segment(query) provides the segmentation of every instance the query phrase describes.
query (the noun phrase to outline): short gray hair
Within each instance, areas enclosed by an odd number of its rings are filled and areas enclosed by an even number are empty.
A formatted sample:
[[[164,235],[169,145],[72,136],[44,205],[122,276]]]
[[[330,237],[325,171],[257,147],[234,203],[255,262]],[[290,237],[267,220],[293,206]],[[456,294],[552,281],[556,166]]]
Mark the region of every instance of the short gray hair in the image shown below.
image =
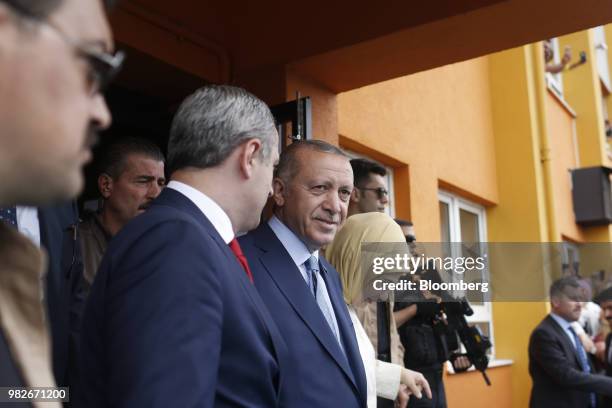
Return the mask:
[[[204,86],[185,99],[179,108],[173,120],[168,145],[168,168],[169,174],[182,168],[193,167],[202,169],[216,166],[223,162],[237,146],[252,138],[259,139],[263,144],[262,155],[264,160],[269,159],[273,148],[277,148],[274,141],[276,130],[274,119],[267,105],[262,101],[244,89],[225,85]]]
[[[345,157],[348,159],[351,158],[339,148],[322,140],[299,140],[286,147],[281,154],[279,158],[279,162],[275,169],[274,176],[279,178],[286,182],[291,182],[298,173],[300,169],[297,157],[298,152],[302,150],[312,150],[324,153],[334,154]]]
[[[555,298],[559,298],[564,295],[566,295],[566,289],[569,288],[579,289],[581,288],[579,280],[573,276],[570,276],[558,279],[552,283],[550,289],[549,294],[551,299]]]

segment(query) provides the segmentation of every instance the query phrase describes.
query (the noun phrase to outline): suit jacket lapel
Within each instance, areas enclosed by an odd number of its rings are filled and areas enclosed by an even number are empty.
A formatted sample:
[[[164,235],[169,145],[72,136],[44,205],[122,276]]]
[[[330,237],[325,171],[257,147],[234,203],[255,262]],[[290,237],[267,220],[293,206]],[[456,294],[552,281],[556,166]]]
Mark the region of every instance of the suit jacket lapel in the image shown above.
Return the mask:
[[[556,332],[561,339],[562,344],[564,345],[565,351],[568,356],[574,356],[576,364],[581,371],[582,368],[576,347],[574,345],[571,341],[568,336],[556,321],[549,315],[547,318],[549,322],[549,324]]]
[[[317,304],[301,274],[282,244],[266,223],[253,232],[255,244],[263,250],[259,259],[262,265],[296,312],[313,334],[344,372],[359,391],[350,366],[329,326]],[[336,305],[334,307],[340,330],[345,333],[344,325],[340,327],[340,320]]]

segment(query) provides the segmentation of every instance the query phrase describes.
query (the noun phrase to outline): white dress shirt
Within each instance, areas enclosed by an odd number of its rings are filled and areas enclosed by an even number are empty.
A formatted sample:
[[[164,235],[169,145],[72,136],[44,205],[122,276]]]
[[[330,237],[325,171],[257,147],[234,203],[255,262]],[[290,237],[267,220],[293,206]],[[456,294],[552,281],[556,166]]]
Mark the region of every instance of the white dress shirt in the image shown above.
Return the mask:
[[[311,253],[303,242],[285,225],[274,215],[268,222],[270,227],[282,244],[299,270],[307,286],[308,284],[308,274],[304,264],[311,256],[315,256],[318,262],[319,256],[318,250]],[[335,314],[324,279],[320,278],[317,282],[317,286],[322,289],[325,304],[330,312],[336,332],[341,336],[338,326]],[[342,343],[339,347],[343,348]]]
[[[230,218],[224,210],[212,199],[200,191],[184,183],[177,181],[171,180],[165,188],[170,188],[184,195],[197,206],[211,223],[226,244],[228,244],[233,240],[235,236]]]
[[[553,319],[563,330],[570,340],[574,347],[575,348],[576,348],[576,344],[574,335],[570,332],[570,328],[572,327],[571,322],[568,321],[560,316],[556,314],[551,312],[550,314]]]
[[[399,392],[402,369],[400,365],[384,362],[376,359],[376,353],[370,340],[357,316],[354,308],[350,305],[347,305],[349,312],[355,330],[358,346],[365,370],[367,386],[367,404],[368,408],[376,408],[377,404],[377,396],[391,400],[395,400]]]
[[[40,226],[38,214],[38,210],[36,207],[22,206],[16,206],[16,215],[18,231],[30,239],[36,246],[40,247],[41,243]]]

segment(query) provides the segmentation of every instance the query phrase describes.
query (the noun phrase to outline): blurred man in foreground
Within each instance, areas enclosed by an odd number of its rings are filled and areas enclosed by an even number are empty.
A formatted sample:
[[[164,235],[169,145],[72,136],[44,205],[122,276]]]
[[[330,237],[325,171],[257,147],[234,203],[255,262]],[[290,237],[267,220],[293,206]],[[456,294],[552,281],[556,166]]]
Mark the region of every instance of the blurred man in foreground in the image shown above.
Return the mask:
[[[82,166],[91,158],[90,148],[95,139],[96,131],[108,127],[111,119],[102,94],[103,88],[121,63],[121,57],[108,54],[113,48],[112,35],[100,0],[1,0],[0,5],[0,173],[3,181],[0,185],[0,204],[5,208],[17,205],[39,206],[73,198],[81,191],[83,184]],[[30,240],[5,223],[0,223],[0,386],[51,386],[55,384],[51,373],[50,344],[41,299],[41,276],[46,270],[46,256]],[[16,226],[13,218],[7,222]]]

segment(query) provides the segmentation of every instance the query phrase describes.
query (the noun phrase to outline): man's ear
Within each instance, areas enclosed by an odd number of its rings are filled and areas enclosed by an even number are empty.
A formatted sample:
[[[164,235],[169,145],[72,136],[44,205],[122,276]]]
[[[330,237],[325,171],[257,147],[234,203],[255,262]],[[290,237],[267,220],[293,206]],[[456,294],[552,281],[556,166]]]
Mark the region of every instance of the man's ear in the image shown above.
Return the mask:
[[[113,180],[111,176],[105,173],[101,173],[98,177],[98,189],[101,195],[104,199],[108,199],[112,193],[113,187]]]
[[[253,173],[253,167],[256,161],[260,160],[261,152],[263,147],[262,142],[258,139],[254,138],[250,139],[241,146],[240,161],[240,169],[246,178],[251,178]]]
[[[361,193],[360,192],[357,188],[354,188],[352,192],[351,191],[350,202],[354,203],[358,203],[360,200]]]
[[[277,208],[278,207],[283,207],[285,203],[285,199],[287,191],[286,186],[283,180],[275,176],[272,183],[273,190],[272,197]]]

